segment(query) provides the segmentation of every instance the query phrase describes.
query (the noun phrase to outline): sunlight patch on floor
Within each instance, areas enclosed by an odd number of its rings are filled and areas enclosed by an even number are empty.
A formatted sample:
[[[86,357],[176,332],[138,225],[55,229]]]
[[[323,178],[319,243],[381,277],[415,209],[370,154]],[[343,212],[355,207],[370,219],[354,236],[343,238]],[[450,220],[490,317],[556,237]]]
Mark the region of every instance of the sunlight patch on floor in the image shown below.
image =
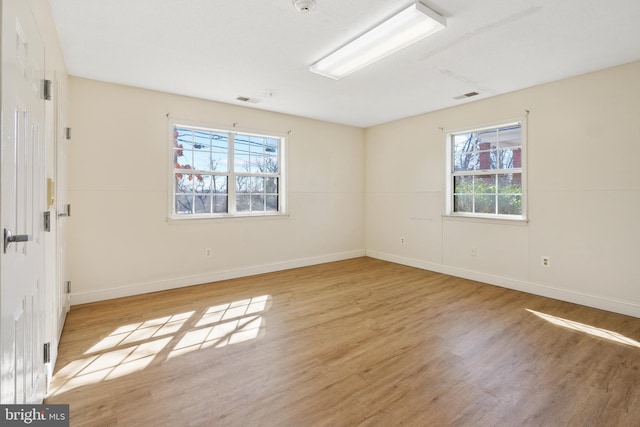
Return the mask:
[[[170,341],[170,336],[132,346],[125,347],[76,360],[67,365],[55,374],[50,395],[62,393],[86,385],[117,378],[139,371],[147,367],[161,350],[165,348]]]
[[[528,309],[527,311],[551,323],[562,327],[594,336],[618,343],[635,347],[640,348],[640,342],[637,341],[616,332],[577,322],[551,315]]]
[[[169,316],[150,320],[144,322],[126,325],[118,328],[109,335],[87,350],[84,354],[89,354],[104,351],[119,346],[150,339],[161,336],[174,334],[182,328],[186,321],[194,315],[195,311],[191,311]]]
[[[258,338],[263,321],[262,316],[253,316],[251,317],[246,317],[236,320],[219,323],[213,326],[205,327],[201,329],[185,334],[183,338],[175,347],[168,357],[169,359],[194,351],[210,347],[221,348],[230,345]]]
[[[123,325],[118,327],[84,352],[85,356],[73,361],[56,372],[52,380],[49,396],[60,394],[84,386],[118,378],[138,372],[146,368],[159,357],[161,361],[171,359],[187,353],[207,348],[220,348],[252,340],[259,337],[265,327],[264,314],[271,299],[270,294],[211,306],[203,310],[183,312],[142,322]]]

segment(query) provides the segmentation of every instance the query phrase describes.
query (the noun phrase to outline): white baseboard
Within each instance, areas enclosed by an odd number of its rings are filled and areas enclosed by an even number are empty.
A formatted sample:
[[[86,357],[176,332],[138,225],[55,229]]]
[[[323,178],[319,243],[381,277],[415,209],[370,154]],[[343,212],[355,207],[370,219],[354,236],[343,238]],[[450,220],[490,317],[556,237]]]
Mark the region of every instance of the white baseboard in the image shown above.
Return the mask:
[[[395,263],[463,278],[537,295],[622,314],[640,318],[640,305],[604,297],[577,292],[503,277],[443,265],[372,250],[366,250],[366,256]]]
[[[278,271],[337,261],[365,256],[365,249],[319,256],[251,266],[230,270],[217,271],[205,274],[181,277],[143,283],[133,283],[128,285],[94,291],[74,293],[71,296],[71,305],[75,305],[111,299],[189,286],[249,276]]]

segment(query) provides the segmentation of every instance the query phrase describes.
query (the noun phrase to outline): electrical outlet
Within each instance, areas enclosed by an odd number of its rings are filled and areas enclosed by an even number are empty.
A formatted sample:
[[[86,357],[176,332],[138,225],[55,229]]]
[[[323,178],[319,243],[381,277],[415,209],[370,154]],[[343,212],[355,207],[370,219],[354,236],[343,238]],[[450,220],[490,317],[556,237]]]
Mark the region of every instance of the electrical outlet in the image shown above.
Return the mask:
[[[550,267],[550,257],[548,256],[542,256],[541,259],[541,265],[544,267]]]
[[[400,239],[401,245],[404,245],[405,243],[405,237],[401,237]]]
[[[205,257],[211,257],[212,255],[212,249],[210,248],[205,248],[204,253],[205,251]]]

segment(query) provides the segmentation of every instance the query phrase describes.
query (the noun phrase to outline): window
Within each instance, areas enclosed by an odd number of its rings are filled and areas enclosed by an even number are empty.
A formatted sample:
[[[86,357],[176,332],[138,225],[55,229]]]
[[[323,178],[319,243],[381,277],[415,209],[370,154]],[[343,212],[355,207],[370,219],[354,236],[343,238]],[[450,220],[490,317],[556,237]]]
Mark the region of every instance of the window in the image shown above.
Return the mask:
[[[172,175],[173,187],[172,218],[196,218],[283,214],[283,182],[282,165],[284,137],[272,136],[226,130],[203,128],[177,124],[173,128],[173,145],[171,149],[173,161]]]
[[[449,158],[449,168],[448,214],[452,215],[517,219],[525,219],[524,167],[523,160],[524,143],[522,121],[493,127],[447,134]]]

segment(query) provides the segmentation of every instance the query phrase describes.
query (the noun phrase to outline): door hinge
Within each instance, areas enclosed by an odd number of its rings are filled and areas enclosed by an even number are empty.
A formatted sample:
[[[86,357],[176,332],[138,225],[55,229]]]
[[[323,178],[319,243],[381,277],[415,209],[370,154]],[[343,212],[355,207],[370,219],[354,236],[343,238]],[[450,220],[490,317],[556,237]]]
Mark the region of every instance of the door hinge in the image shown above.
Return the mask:
[[[51,230],[51,216],[50,211],[45,211],[43,214],[44,227],[44,231],[46,232],[50,232]]]
[[[70,217],[71,215],[71,206],[70,204],[66,204],[64,207],[64,211],[59,213],[58,212],[58,217]]]
[[[67,294],[71,293],[71,281],[66,281],[65,284],[65,291]]]
[[[48,343],[44,343],[44,357],[43,359],[45,364],[48,363],[50,363],[51,359],[50,358],[50,342],[46,342]]]
[[[52,98],[52,81],[50,80],[45,79],[43,82],[43,96],[44,100],[51,100]]]

